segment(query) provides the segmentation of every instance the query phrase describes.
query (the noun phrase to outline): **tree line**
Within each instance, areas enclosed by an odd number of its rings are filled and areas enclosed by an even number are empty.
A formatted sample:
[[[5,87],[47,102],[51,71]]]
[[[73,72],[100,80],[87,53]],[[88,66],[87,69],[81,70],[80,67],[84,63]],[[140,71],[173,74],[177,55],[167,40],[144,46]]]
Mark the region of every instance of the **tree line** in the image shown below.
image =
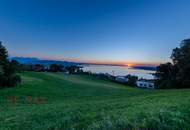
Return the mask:
[[[81,68],[82,67],[76,66],[78,65],[65,66],[58,64],[42,65],[44,64],[19,64],[17,61],[17,67],[16,67],[20,72],[27,71],[43,72],[66,72],[70,74],[78,73],[83,72]]]

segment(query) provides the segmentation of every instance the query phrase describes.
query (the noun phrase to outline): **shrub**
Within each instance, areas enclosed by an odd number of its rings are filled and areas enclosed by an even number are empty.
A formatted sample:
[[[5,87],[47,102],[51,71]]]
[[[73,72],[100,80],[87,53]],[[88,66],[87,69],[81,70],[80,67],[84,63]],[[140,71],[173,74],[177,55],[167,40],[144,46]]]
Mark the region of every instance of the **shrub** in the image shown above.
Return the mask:
[[[11,77],[9,81],[9,85],[7,86],[15,86],[21,83],[21,78],[19,77],[21,76],[15,75]]]

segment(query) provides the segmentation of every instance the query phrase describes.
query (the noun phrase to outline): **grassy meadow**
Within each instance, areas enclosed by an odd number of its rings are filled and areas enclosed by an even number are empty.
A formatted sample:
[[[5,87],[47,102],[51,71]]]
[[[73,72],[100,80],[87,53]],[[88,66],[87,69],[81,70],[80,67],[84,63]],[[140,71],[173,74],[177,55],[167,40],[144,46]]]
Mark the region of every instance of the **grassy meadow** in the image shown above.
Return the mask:
[[[81,75],[65,75],[61,73],[48,73],[27,72],[20,74],[22,78],[22,84],[14,88],[0,89],[0,130],[87,130],[105,130],[150,129],[165,129],[171,130],[190,129],[190,89],[170,90],[149,90],[134,88],[89,76]]]

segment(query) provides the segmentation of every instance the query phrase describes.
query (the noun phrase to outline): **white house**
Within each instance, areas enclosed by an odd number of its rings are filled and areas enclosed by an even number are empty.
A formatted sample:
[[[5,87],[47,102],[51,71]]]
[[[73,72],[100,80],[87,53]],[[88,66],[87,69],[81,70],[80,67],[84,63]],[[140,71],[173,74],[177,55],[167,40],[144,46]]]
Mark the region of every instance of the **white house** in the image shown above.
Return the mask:
[[[127,83],[128,82],[128,78],[127,78],[124,76],[116,76],[115,81],[122,83]]]
[[[155,87],[154,81],[153,80],[149,80],[141,79],[136,82],[137,86],[141,88],[145,88],[154,89]]]

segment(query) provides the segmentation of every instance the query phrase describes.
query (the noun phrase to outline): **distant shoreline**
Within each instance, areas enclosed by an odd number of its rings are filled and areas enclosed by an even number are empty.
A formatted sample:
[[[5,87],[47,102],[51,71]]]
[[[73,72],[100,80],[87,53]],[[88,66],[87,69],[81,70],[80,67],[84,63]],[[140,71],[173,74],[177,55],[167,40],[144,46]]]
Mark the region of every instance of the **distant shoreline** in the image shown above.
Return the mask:
[[[156,71],[156,67],[152,66],[134,66],[129,68],[134,69],[138,69],[143,70]],[[80,65],[92,66],[90,65],[104,66],[119,66],[124,67],[127,65],[123,65],[109,64],[96,64],[92,63],[94,64],[90,63],[83,63]]]

